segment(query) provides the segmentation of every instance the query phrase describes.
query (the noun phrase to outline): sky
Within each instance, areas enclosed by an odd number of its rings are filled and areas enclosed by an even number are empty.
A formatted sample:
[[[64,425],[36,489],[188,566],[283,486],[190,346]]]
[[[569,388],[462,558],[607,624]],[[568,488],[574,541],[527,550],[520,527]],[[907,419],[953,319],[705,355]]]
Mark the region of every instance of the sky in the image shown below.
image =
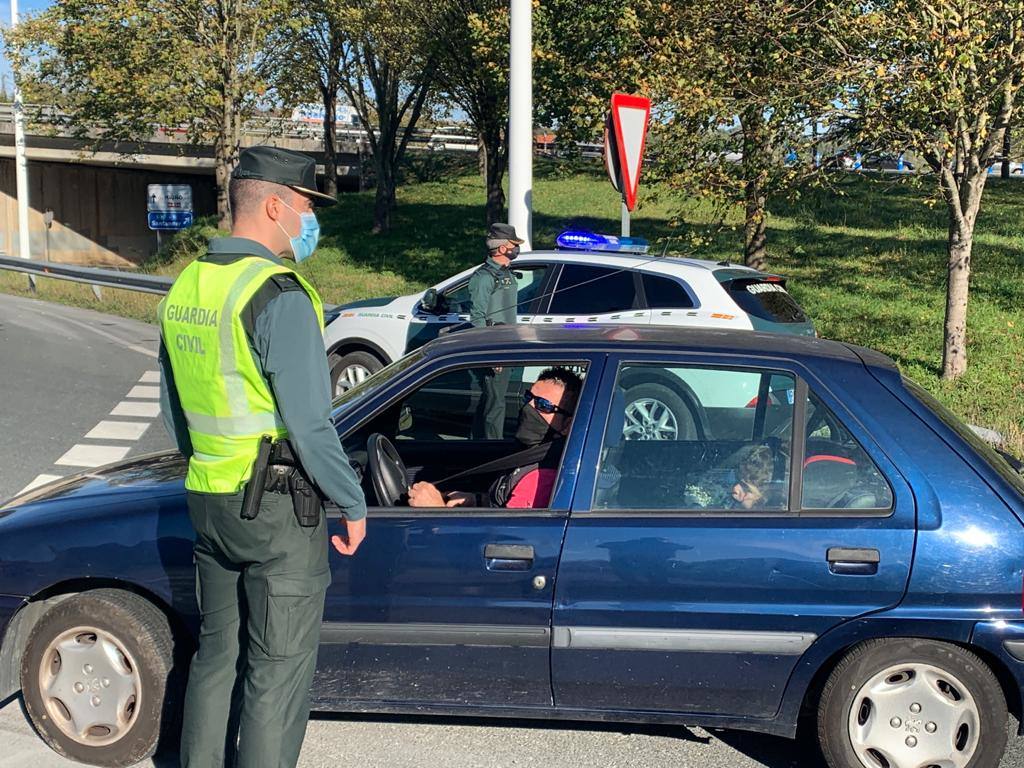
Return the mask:
[[[23,15],[28,12],[38,11],[50,5],[52,0],[18,0],[18,5],[19,15]],[[9,27],[11,22],[11,9],[10,0],[0,0],[0,23],[5,29]],[[4,55],[2,49],[0,49],[0,81],[6,75],[8,88],[11,84],[10,80],[11,72],[10,64]]]

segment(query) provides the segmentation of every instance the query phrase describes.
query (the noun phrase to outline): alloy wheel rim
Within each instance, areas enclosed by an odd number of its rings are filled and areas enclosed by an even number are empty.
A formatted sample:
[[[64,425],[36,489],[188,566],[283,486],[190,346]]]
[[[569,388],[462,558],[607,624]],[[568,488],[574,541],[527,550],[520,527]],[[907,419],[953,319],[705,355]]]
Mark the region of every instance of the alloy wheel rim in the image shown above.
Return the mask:
[[[626,440],[676,440],[679,431],[678,422],[674,413],[665,403],[655,398],[641,398],[629,403],[625,411],[626,422],[622,432]]]
[[[102,747],[118,741],[130,731],[137,718],[142,699],[141,681],[136,662],[119,638],[95,627],[79,626],[62,633],[50,642],[43,655],[39,671],[39,687],[44,706],[49,717],[65,736],[80,744],[91,747]]]
[[[341,395],[354,387],[369,377],[371,373],[367,367],[359,364],[353,364],[344,368],[338,378],[335,390],[335,395]]]
[[[913,663],[893,666],[875,675],[860,688],[853,700],[848,723],[851,745],[864,768],[966,768],[975,754],[980,743],[980,714],[974,698],[968,689],[958,678],[947,671],[928,664]]]

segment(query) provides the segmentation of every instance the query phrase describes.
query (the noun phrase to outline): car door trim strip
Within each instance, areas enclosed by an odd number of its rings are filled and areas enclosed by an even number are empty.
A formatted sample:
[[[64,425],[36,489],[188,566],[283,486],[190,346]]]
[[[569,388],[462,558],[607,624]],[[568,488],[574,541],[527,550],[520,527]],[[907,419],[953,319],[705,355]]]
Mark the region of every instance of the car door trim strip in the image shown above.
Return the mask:
[[[554,628],[553,645],[556,649],[652,651],[676,651],[700,653],[734,653],[789,655],[802,655],[818,637],[812,633],[709,630],[679,630],[656,628],[620,628],[564,626]]]
[[[359,622],[354,623],[324,622],[321,629],[321,644],[344,644],[359,643],[376,645],[459,646],[550,647],[550,628],[545,626],[492,625],[428,623],[381,623]]]

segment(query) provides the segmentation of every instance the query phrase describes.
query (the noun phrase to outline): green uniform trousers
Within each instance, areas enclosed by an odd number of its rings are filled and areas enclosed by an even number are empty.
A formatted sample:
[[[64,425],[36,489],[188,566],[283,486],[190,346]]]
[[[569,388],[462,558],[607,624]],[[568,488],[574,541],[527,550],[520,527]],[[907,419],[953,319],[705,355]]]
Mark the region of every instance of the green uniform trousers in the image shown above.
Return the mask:
[[[475,369],[481,390],[473,425],[472,434],[475,439],[498,440],[505,439],[506,400],[511,376],[511,369],[505,368],[500,371]]]
[[[330,577],[324,516],[316,527],[301,528],[295,519],[290,496],[265,492],[257,519],[241,520],[242,494],[217,495],[188,492],[188,510],[196,533],[195,554],[198,600],[201,617],[199,647],[191,663],[185,701],[181,751],[181,768],[202,768],[237,765],[243,768],[290,768],[296,765],[309,714],[309,691],[316,662],[325,596]]]

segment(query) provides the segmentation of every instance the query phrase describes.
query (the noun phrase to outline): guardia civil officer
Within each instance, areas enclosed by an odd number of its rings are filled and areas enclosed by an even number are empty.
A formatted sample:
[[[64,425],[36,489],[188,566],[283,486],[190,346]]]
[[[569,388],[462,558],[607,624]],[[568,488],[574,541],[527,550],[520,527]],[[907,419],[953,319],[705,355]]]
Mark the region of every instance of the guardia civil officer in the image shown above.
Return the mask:
[[[469,285],[471,303],[470,322],[477,327],[517,323],[517,281],[510,268],[511,262],[518,256],[522,239],[518,238],[514,227],[506,223],[493,223],[488,231],[485,243],[488,254],[486,260],[471,277]],[[473,431],[474,437],[495,440],[504,438],[505,402],[510,372],[499,367],[478,376],[481,392]]]
[[[228,187],[234,226],[230,237],[212,239],[207,252],[181,272],[160,307],[163,413],[181,451],[189,460],[186,481],[189,515],[194,527],[197,592],[201,616],[199,647],[192,661],[185,701],[180,760],[183,768],[235,765],[251,768],[282,768],[296,764],[305,731],[326,589],[330,581],[327,528],[318,491],[341,507],[347,532],[330,540],[341,555],[353,555],[365,536],[365,500],[329,418],[330,387],[322,336],[322,303],[314,288],[280,257],[302,261],[314,253],[320,229],[312,208],[336,202],[316,191],[314,160],[302,154],[270,147],[254,147],[243,152]],[[291,466],[279,465],[285,444],[291,448]]]

